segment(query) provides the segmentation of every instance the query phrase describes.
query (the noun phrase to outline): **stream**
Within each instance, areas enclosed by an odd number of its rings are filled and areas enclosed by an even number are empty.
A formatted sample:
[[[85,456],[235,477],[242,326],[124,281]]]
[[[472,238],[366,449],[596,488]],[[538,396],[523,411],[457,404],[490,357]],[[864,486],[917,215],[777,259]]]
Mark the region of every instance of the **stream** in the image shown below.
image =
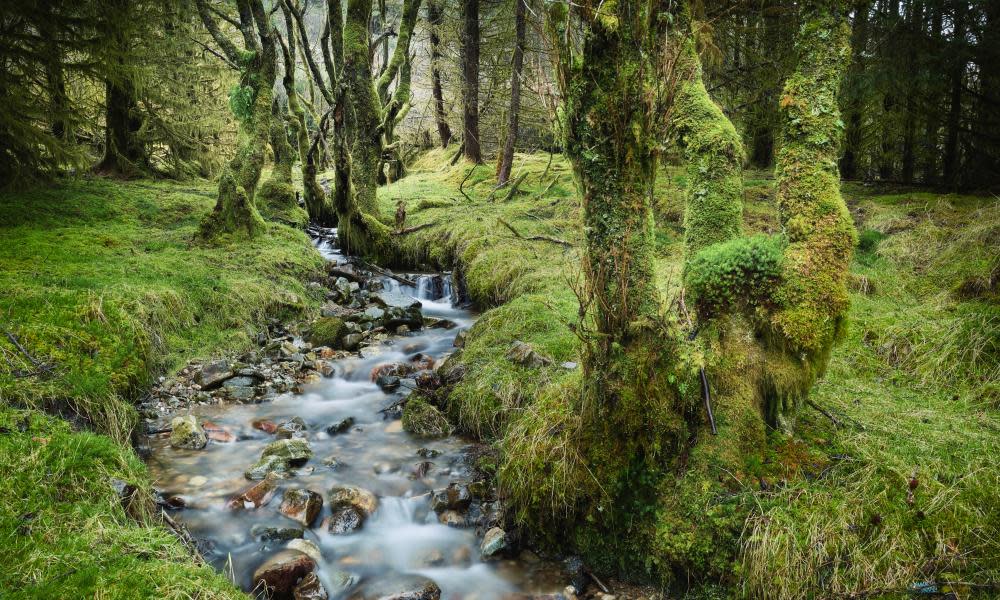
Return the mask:
[[[209,403],[191,406],[191,414],[232,434],[232,440],[210,442],[201,450],[173,448],[168,434],[150,436],[149,466],[159,493],[182,500],[183,507],[170,513],[199,543],[205,559],[248,592],[255,588],[255,571],[270,558],[290,547],[310,554],[315,561],[315,574],[324,589],[311,596],[297,591],[295,598],[363,598],[435,599],[435,593],[412,591],[430,579],[440,590],[440,597],[446,600],[515,598],[562,592],[568,579],[560,564],[542,560],[528,550],[509,557],[486,559],[481,556],[483,514],[500,507],[487,499],[475,502],[464,512],[434,510],[435,493],[451,485],[474,485],[476,475],[468,456],[472,442],[455,435],[423,440],[404,431],[398,414],[380,412],[401,398],[403,389],[387,392],[371,381],[370,372],[380,365],[431,358],[438,362],[454,350],[455,336],[472,326],[478,315],[457,305],[450,275],[410,274],[414,287],[385,276],[377,278],[385,290],[420,300],[424,318],[447,319],[456,325],[452,328],[426,328],[390,337],[335,361],[330,375],[259,403]],[[306,426],[301,434],[313,449],[311,459],[278,481],[273,497],[256,508],[233,508],[229,502],[255,484],[243,475],[276,437],[251,425],[256,422],[282,423],[299,416]],[[331,519],[330,490],[339,486],[357,486],[377,496],[377,507],[356,531],[331,534],[326,525]],[[308,528],[278,511],[284,492],[297,488],[313,490],[324,498],[323,508]],[[319,251],[333,263],[347,261],[327,236],[314,240]],[[327,429],[337,423],[349,423],[340,432]]]

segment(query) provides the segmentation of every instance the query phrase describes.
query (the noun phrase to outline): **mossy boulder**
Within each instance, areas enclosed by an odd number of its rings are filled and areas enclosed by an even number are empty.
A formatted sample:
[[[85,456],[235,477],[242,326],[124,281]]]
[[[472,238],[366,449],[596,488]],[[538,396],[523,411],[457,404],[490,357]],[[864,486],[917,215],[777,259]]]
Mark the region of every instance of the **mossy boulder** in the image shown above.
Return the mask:
[[[244,474],[247,479],[254,480],[263,479],[270,474],[283,475],[292,469],[305,463],[312,455],[311,448],[306,440],[299,438],[277,440],[265,447],[260,460],[247,470]]]
[[[172,429],[170,443],[172,447],[182,449],[191,449],[198,450],[203,448],[207,445],[208,437],[193,414],[174,418],[171,423]]]
[[[452,427],[441,411],[429,403],[421,396],[413,396],[407,402],[403,412],[402,420],[403,430],[420,437],[442,437],[452,434]]]
[[[343,319],[336,317],[321,317],[314,322],[309,337],[309,342],[315,346],[325,346],[336,349],[341,348],[341,340],[348,332]]]

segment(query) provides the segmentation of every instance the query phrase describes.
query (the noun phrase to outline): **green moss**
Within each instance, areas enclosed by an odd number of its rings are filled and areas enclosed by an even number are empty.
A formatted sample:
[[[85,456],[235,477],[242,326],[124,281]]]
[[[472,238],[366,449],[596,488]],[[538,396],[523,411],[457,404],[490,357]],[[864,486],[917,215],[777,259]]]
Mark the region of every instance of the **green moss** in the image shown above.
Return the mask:
[[[784,239],[778,236],[757,235],[747,238],[739,238],[707,247],[690,259],[687,266],[687,285],[701,313],[708,315],[720,314],[734,307],[743,307],[751,312],[757,308],[766,306],[769,301],[772,288],[778,281],[782,272],[782,261],[785,244]]]
[[[419,437],[428,438],[443,437],[452,434],[452,426],[441,412],[424,398],[418,394],[414,394],[407,400],[402,417],[402,425],[404,430]]]
[[[335,317],[322,317],[313,322],[309,334],[309,341],[315,346],[325,346],[333,348],[338,348],[341,339],[347,332],[345,325],[342,319]]]

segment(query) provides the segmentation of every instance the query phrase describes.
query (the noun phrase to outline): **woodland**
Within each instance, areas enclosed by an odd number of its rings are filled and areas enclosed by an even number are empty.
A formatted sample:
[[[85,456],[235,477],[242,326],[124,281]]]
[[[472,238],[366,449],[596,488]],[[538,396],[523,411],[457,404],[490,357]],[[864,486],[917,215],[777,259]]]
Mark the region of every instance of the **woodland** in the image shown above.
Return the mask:
[[[1000,598],[1000,1],[977,0],[5,0],[0,17],[0,448],[0,598],[614,599],[619,598]]]

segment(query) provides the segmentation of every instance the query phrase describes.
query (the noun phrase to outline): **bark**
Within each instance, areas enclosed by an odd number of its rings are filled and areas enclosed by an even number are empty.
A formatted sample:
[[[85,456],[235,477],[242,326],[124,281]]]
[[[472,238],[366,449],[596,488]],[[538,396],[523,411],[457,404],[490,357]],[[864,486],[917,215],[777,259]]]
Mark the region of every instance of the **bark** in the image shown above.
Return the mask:
[[[478,103],[479,87],[480,38],[479,15],[479,0],[462,0],[463,26],[462,34],[463,106],[463,145],[465,158],[475,163],[482,163],[479,127],[479,107]]]
[[[142,121],[133,85],[126,80],[106,82],[105,139],[105,153],[97,171],[129,176],[137,176],[147,171],[149,167],[149,156],[138,134],[142,126]]]
[[[498,176],[498,185],[504,185],[508,182],[511,172],[514,153],[518,137],[518,121],[520,109],[521,81],[523,66],[525,40],[526,14],[525,0],[515,0],[515,47],[512,61],[511,92],[510,105],[508,113],[507,129],[500,168]]]
[[[401,20],[395,49],[376,85],[379,101],[382,108],[382,145],[383,151],[378,169],[379,183],[396,180],[405,175],[405,169],[395,136],[395,125],[401,121],[409,107],[411,92],[411,58],[409,52],[412,38],[422,0],[404,0]],[[395,79],[396,87],[390,96],[389,87]],[[389,169],[388,175],[385,168]]]
[[[856,179],[858,175],[858,163],[863,138],[862,123],[865,89],[860,79],[864,74],[865,63],[864,56],[869,37],[871,0],[858,0],[854,6],[854,20],[851,36],[852,58],[846,80],[847,96],[845,107],[847,113],[844,152],[840,162],[840,172],[845,179]]]
[[[442,14],[436,0],[427,0],[427,7],[428,22],[430,26],[431,65],[432,87],[432,93],[434,101],[435,119],[442,149],[446,148],[451,141],[452,133],[447,120],[447,115],[445,111],[441,75],[441,66],[442,56],[441,49],[440,28],[442,20]]]
[[[959,144],[962,104],[966,64],[965,40],[966,30],[965,26],[966,12],[965,3],[957,2],[955,6],[954,28],[951,46],[950,85],[949,105],[943,164],[943,181],[945,185],[953,188],[958,185],[959,167]]]
[[[347,128],[347,140],[353,140],[350,152],[352,159],[352,178],[358,210],[377,218],[378,213],[376,190],[378,183],[378,172],[382,154],[382,130],[381,109],[371,71],[369,56],[370,39],[369,26],[372,10],[372,0],[349,0],[343,36],[344,52],[343,82],[348,91],[347,103],[351,108],[345,120]]]
[[[940,154],[939,142],[940,116],[938,108],[942,94],[938,82],[930,82],[929,103],[930,108],[926,113],[926,117],[923,140],[923,158],[921,167],[923,182],[929,184],[937,183],[939,176],[938,158]],[[935,49],[940,48],[943,20],[941,6],[934,3],[929,4],[931,29],[930,33],[931,47]],[[932,67],[938,67],[938,62],[936,58],[931,63]]]

